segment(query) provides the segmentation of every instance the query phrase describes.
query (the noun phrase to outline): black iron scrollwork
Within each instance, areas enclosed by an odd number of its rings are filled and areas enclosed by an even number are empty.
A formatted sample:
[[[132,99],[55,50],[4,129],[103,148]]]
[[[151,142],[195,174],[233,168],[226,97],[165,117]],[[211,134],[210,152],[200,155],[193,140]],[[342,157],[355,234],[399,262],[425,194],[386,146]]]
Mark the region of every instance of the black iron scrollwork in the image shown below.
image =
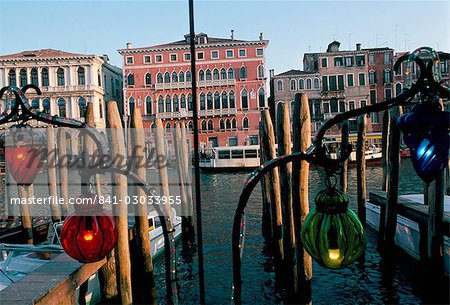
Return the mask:
[[[341,155],[336,159],[331,159],[327,154],[323,142],[324,136],[331,127],[341,123],[348,119],[375,112],[383,111],[393,107],[410,103],[417,94],[450,99],[450,89],[445,83],[446,80],[440,80],[436,71],[436,66],[441,60],[450,60],[450,54],[441,52],[436,52],[428,47],[418,49],[412,53],[407,53],[399,58],[394,65],[394,70],[398,71],[402,63],[407,60],[408,64],[415,63],[419,69],[418,78],[393,99],[352,110],[339,114],[327,121],[322,125],[313,141],[313,145],[305,152],[298,152],[290,155],[280,156],[267,162],[252,172],[244,183],[244,187],[239,199],[238,205],[235,213],[233,226],[232,237],[233,277],[233,301],[237,304],[241,303],[242,282],[241,271],[241,262],[243,251],[243,233],[246,223],[242,221],[246,205],[251,194],[254,188],[264,175],[269,171],[279,166],[295,161],[305,161],[319,165],[326,169],[328,173],[336,172],[343,162],[348,159],[353,148],[349,142],[345,143],[341,149]],[[419,55],[426,53],[428,58],[424,59]],[[298,94],[296,100],[300,99]]]

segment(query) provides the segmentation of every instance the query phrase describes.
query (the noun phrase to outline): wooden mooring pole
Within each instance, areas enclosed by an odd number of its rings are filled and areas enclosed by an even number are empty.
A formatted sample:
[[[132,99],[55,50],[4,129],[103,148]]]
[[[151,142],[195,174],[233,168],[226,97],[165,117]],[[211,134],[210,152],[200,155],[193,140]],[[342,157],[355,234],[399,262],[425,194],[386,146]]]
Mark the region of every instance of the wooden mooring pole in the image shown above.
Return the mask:
[[[308,195],[309,187],[309,163],[306,161],[294,161],[292,168],[292,197],[295,228],[295,233],[297,244],[297,257],[299,294],[298,303],[307,304],[311,302],[312,260],[308,253],[304,250],[301,238],[301,230],[306,217],[309,212],[309,199]],[[305,152],[311,144],[311,119],[307,94],[298,94],[295,97],[293,109],[293,152]]]
[[[138,204],[136,207],[136,216],[135,216],[137,228],[138,259],[135,268],[140,274],[133,276],[134,285],[139,286],[140,289],[135,289],[138,293],[133,298],[136,302],[148,304],[157,304],[156,295],[156,289],[153,274],[153,264],[152,260],[148,218],[147,199],[144,204]],[[139,164],[134,163],[134,171],[142,180],[146,181],[146,169],[145,139],[144,130],[140,108],[136,107],[133,112],[131,119],[131,132],[133,136],[134,143],[132,143],[136,158],[135,162],[139,160]],[[146,194],[142,188],[137,188],[136,193],[141,203],[141,198],[147,198]]]
[[[366,165],[365,154],[366,132],[366,128],[367,122],[366,115],[361,115],[358,119],[357,145],[356,155],[357,169],[357,191],[358,215],[359,219],[365,228],[366,222]]]
[[[348,161],[346,158],[342,163],[341,165],[342,167],[340,175],[340,181],[341,189],[346,195],[348,188]],[[348,120],[345,120],[342,125],[341,130],[342,135],[340,148],[341,146],[341,157],[342,155],[342,151],[347,144],[349,140],[349,124]]]
[[[132,298],[131,275],[131,268],[129,244],[128,229],[128,221],[127,216],[128,208],[126,204],[127,188],[127,179],[125,176],[118,174],[112,174],[112,180],[114,193],[119,203],[115,208],[116,209],[116,213],[115,219],[118,231],[118,240],[116,250],[116,255],[118,266],[118,276],[119,288],[122,304],[128,305],[133,303]],[[110,148],[112,160],[114,160],[116,156],[126,157],[127,155],[124,136],[120,116],[117,105],[115,101],[108,101],[107,108],[108,120],[110,125],[111,135],[111,143]]]
[[[58,139],[57,143],[58,149],[58,156],[60,161],[58,166],[59,170],[60,180],[60,192],[61,196],[64,200],[64,204],[62,204],[60,208],[61,210],[61,214],[63,218],[67,216],[68,209],[67,204],[69,199],[68,182],[69,178],[68,177],[68,166],[70,161],[67,152],[67,139],[66,128],[62,127],[58,129]]]
[[[49,125],[47,128],[47,148],[48,154],[47,161],[48,159],[47,166],[47,175],[48,179],[49,195],[55,198],[58,196],[57,187],[57,174],[56,170],[58,162],[57,149],[55,145],[55,134],[53,126]],[[51,201],[50,208],[53,222],[57,222],[61,220],[60,211],[57,202]]]
[[[188,129],[186,123],[180,122],[181,131],[181,146],[183,154],[184,175],[184,182],[187,183],[191,181],[191,155],[189,152],[188,135],[187,137]],[[194,210],[192,190],[192,184],[189,184],[190,188],[186,188],[187,201],[185,206],[187,213],[183,218],[186,235],[194,238],[195,233],[194,226]]]
[[[21,204],[20,206],[21,212],[21,216],[23,231],[26,241],[27,244],[33,244],[32,218],[31,218],[28,204]],[[18,189],[19,197],[23,200],[27,200],[28,196],[28,188],[31,186],[19,185],[18,184]]]
[[[392,256],[395,242],[395,235],[397,223],[397,213],[396,208],[398,200],[399,173],[400,159],[399,148],[400,150],[400,140],[401,132],[396,123],[398,117],[402,114],[402,110],[400,106],[396,106],[391,110],[390,125],[389,148],[388,174],[389,180],[387,194],[387,204],[385,210],[380,212],[384,214],[384,217],[380,215],[380,226],[379,233],[382,237],[382,253],[385,258],[391,258]]]
[[[280,184],[281,194],[281,204],[282,208],[284,250],[285,256],[285,263],[288,281],[287,282],[288,293],[291,297],[295,297],[298,293],[298,287],[297,264],[295,252],[296,248],[295,229],[292,202],[292,190],[291,186],[292,168],[292,164],[288,163],[279,167]],[[292,150],[291,147],[291,125],[289,108],[289,104],[285,102],[280,102],[277,106],[277,129],[278,151],[278,156],[290,155]]]
[[[382,186],[382,191],[387,191],[388,185],[388,158],[390,130],[390,113],[389,109],[384,112],[383,116],[382,129],[382,167],[383,171]]]
[[[106,304],[115,302],[119,295],[117,284],[117,276],[116,267],[115,250],[107,257],[105,265],[104,263],[99,270],[99,278],[102,302],[102,303]],[[94,158],[95,152],[94,142],[90,137],[86,136],[84,140],[85,149],[86,157],[89,162],[94,162],[96,161],[90,158]],[[88,102],[87,105],[85,117],[85,122],[90,126],[95,128],[94,111],[92,102]],[[101,188],[101,181],[100,175],[95,175],[95,190],[97,195],[100,196],[101,194],[100,190]]]
[[[274,250],[274,255],[276,263],[276,268],[279,275],[280,268],[283,264],[284,260],[283,231],[283,224],[280,192],[279,175],[278,168],[276,168],[269,172],[266,178],[269,184],[270,199],[271,203],[272,227],[273,238],[272,242]],[[276,158],[275,141],[275,135],[273,126],[269,111],[265,110],[261,112],[260,133],[260,140],[263,147],[261,154],[264,154],[264,160],[267,161]]]

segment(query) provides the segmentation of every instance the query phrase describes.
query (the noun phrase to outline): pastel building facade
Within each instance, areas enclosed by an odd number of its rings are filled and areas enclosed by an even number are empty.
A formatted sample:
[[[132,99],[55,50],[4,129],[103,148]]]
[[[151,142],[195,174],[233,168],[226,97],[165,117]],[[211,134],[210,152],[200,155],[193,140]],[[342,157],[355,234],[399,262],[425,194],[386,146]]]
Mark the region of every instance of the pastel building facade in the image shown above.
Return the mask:
[[[33,90],[29,90],[26,94],[32,106],[44,112],[54,115],[80,120],[84,120],[87,102],[93,102],[95,125],[99,128],[106,128],[106,101],[115,100],[120,104],[122,100],[122,70],[108,63],[109,59],[106,55],[101,56],[78,54],[52,49],[42,49],[44,50],[26,51],[14,54],[0,56],[0,87],[13,85],[21,88],[27,84],[34,84],[41,89],[42,95],[38,96]]]
[[[232,146],[258,143],[260,111],[267,108],[266,69],[265,51],[268,43],[261,34],[258,40],[253,41],[235,40],[233,33],[230,39],[210,37],[205,33],[195,35],[196,45],[197,100],[199,119],[199,140],[202,147]],[[192,84],[192,75],[190,57],[190,36],[186,34],[183,40],[156,46],[133,48],[129,42],[127,48],[118,50],[123,57],[124,96],[125,102],[125,117],[130,115],[134,107],[140,107],[144,117],[144,127],[151,127],[156,118],[162,118],[165,129],[170,130],[177,121],[186,122],[192,130],[193,98],[191,94]]]

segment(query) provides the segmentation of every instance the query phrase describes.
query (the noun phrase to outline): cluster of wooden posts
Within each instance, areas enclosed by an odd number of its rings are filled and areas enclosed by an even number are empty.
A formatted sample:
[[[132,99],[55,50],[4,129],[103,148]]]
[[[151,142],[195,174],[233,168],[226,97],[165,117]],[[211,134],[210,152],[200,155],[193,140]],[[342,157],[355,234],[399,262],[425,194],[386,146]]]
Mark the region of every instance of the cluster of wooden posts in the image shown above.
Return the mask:
[[[298,161],[272,170],[263,179],[261,184],[263,202],[262,233],[267,242],[272,245],[274,255],[276,280],[287,289],[287,301],[294,301],[298,303],[310,303],[311,296],[312,260],[303,248],[300,234],[303,223],[309,211],[308,185],[309,165],[307,161]],[[443,198],[444,190],[442,177],[424,188],[425,199],[429,212],[424,216],[423,210],[417,211],[411,206],[405,207],[398,202],[399,169],[400,161],[400,130],[395,123],[401,112],[401,106],[384,112],[382,144],[383,188],[387,198],[381,210],[379,238],[380,249],[385,258],[392,258],[397,220],[397,214],[405,216],[419,223],[421,233],[422,261],[437,263],[443,272],[442,258],[443,236],[448,230],[443,230]],[[277,104],[276,126],[273,125],[270,113],[266,110],[261,113],[260,138],[261,164],[276,157],[276,142],[278,146],[278,157],[296,152],[305,152],[311,144],[311,120],[307,95],[303,93],[296,94],[289,113],[289,102],[281,102]],[[366,227],[366,172],[365,151],[367,122],[366,115],[358,117],[356,157],[357,185],[357,213],[362,224]],[[343,161],[340,177],[340,185],[343,192],[347,193],[347,161]],[[342,135],[342,145],[348,142],[349,134],[348,120],[340,126]]]
[[[146,204],[139,204],[135,207],[126,203],[125,197],[135,195],[147,198],[142,188],[128,185],[127,176],[115,173],[111,175],[112,191],[119,204],[113,206],[116,225],[118,229],[118,241],[116,249],[104,260],[99,272],[102,302],[107,303],[120,302],[124,304],[142,303],[151,304],[156,304],[156,290],[153,275],[153,266],[150,242],[148,215],[149,209]],[[115,101],[109,101],[107,105],[107,120],[110,129],[109,150],[110,156],[119,155],[129,157],[134,148],[134,156],[146,162],[145,139],[142,118],[139,107],[134,109],[127,135],[125,135],[120,114]],[[191,241],[193,234],[193,223],[192,194],[189,182],[190,170],[188,157],[187,128],[183,123],[177,123],[173,131],[173,136],[182,208],[182,237],[184,241]],[[69,194],[69,168],[61,167],[58,172],[55,166],[47,169],[49,194],[57,197],[59,185],[59,197],[64,198],[64,202],[68,202],[68,198],[75,194]],[[67,155],[66,128],[56,129],[52,126],[47,126],[47,147],[50,154],[49,159],[54,157]],[[153,134],[156,156],[166,156],[164,130],[160,119],[156,119]],[[22,222],[29,244],[33,244],[32,227],[32,220],[27,205],[21,205]],[[154,170],[158,172],[161,196],[170,196],[168,175],[166,166],[159,166]],[[67,214],[67,206],[56,204],[50,205],[52,221],[57,222],[64,219]],[[173,241],[173,228],[171,205],[162,205],[171,240]],[[93,140],[87,137],[82,142],[88,155],[93,156],[96,151]],[[92,104],[88,102],[85,120],[88,125],[95,127]],[[33,185],[27,187],[19,185],[19,196],[24,199],[33,195]],[[94,175],[94,190],[98,195],[102,195],[102,175]],[[167,273],[172,273],[174,269],[175,251],[166,254],[166,268],[172,267]],[[84,304],[88,281],[80,284],[78,303]],[[75,291],[70,290],[63,292],[59,291],[50,293],[43,298],[53,299],[55,293],[60,295],[65,293],[70,300],[74,300]],[[145,167],[135,167],[131,170],[144,181],[148,181]],[[130,228],[127,215],[136,211],[135,228]],[[172,289],[166,292],[169,298],[169,302],[173,302],[177,296]],[[174,280],[176,273],[170,276],[166,275],[166,280]]]

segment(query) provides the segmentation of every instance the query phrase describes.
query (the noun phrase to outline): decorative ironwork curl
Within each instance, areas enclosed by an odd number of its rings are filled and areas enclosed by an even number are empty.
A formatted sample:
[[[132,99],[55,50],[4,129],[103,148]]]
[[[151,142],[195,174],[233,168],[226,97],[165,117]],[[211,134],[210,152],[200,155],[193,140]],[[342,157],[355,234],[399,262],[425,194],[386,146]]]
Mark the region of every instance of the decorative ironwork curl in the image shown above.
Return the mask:
[[[233,300],[235,304],[241,304],[242,281],[241,274],[241,262],[243,251],[243,239],[241,229],[246,224],[241,222],[249,198],[254,188],[264,175],[269,171],[279,166],[284,165],[293,161],[305,161],[323,166],[329,172],[336,172],[343,162],[349,158],[352,150],[352,146],[348,141],[341,146],[341,155],[336,159],[332,159],[327,156],[323,143],[323,138],[327,131],[333,126],[343,122],[348,119],[375,112],[386,110],[395,106],[404,105],[412,101],[417,94],[433,94],[445,98],[450,98],[450,89],[445,85],[443,81],[437,81],[433,75],[433,61],[426,62],[418,56],[412,56],[408,53],[399,58],[394,65],[394,70],[397,72],[402,62],[406,60],[415,62],[418,66],[420,70],[417,80],[411,84],[410,88],[406,88],[396,97],[389,100],[339,114],[324,123],[319,130],[310,148],[305,152],[299,152],[279,157],[266,162],[253,172],[252,172],[244,183],[244,187],[239,199],[238,205],[235,212],[232,234],[233,281]],[[438,57],[449,61],[450,54],[439,52]],[[430,48],[419,48],[412,54],[417,54],[422,50],[427,50]]]

